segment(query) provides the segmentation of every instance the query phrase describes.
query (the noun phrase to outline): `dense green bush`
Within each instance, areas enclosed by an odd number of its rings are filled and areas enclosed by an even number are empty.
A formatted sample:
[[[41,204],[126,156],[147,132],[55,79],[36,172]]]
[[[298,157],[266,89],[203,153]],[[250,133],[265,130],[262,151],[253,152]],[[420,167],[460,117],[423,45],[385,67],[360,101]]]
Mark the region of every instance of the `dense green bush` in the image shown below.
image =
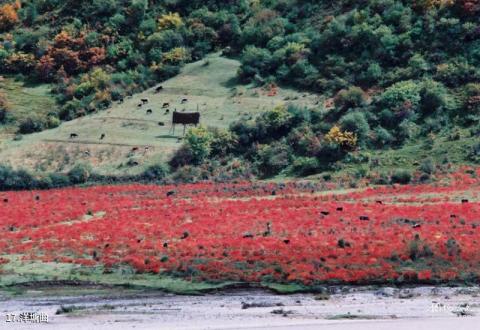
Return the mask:
[[[408,170],[403,169],[399,169],[395,171],[394,171],[392,175],[391,176],[391,183],[398,184],[408,184],[411,182],[412,178],[412,173]]]
[[[92,169],[90,165],[86,164],[76,164],[68,173],[68,177],[71,183],[74,184],[79,184],[86,183],[90,177],[92,172]]]

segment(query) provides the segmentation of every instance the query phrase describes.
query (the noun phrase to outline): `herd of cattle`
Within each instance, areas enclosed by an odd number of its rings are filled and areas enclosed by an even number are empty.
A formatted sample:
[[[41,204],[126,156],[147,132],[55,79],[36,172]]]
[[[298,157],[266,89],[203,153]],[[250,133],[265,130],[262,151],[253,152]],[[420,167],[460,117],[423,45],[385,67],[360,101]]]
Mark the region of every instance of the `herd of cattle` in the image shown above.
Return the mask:
[[[200,122],[200,112],[186,112],[183,109],[182,112],[177,112],[175,108],[172,114],[172,129],[174,135],[175,133],[175,125],[179,124],[184,126],[184,135],[185,133],[185,129],[187,125],[193,125],[197,126]],[[149,98],[142,98],[140,103],[137,104],[137,108],[141,109],[150,103]],[[170,114],[170,102],[164,102],[161,108],[165,110],[164,115]],[[163,90],[163,86],[159,86],[154,89],[154,93],[159,93]],[[70,133],[70,139],[75,139],[80,136],[76,133]],[[180,101],[181,104],[185,104],[190,101],[186,98],[182,98]],[[149,108],[146,110],[146,114],[149,115],[153,114],[153,109]],[[106,134],[102,133],[99,140],[103,140],[106,138]],[[158,126],[165,126],[165,122],[158,122]],[[118,101],[119,105],[124,102],[123,98]]]

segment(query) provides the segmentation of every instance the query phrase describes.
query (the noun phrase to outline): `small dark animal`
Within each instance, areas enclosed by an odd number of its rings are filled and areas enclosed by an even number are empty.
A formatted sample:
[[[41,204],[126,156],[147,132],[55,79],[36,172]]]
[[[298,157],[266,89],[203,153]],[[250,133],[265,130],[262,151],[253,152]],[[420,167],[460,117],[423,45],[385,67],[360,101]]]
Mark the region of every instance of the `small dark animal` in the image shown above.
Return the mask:
[[[186,230],[182,235],[181,239],[186,239],[189,235],[189,234]]]
[[[135,152],[139,150],[139,148],[138,147],[134,147],[130,150],[133,152]]]
[[[70,139],[77,138],[78,138],[78,134],[74,133],[71,133],[70,135]]]
[[[165,110],[165,115],[170,113],[170,110],[168,109]]]
[[[164,242],[163,245],[164,248],[167,248],[168,247],[168,243],[166,242]]]
[[[168,108],[170,105],[170,103],[166,102],[164,103],[163,103],[162,107],[164,108]]]
[[[243,236],[243,238],[252,238],[255,236],[253,234],[249,233],[245,233]]]
[[[4,198],[3,201],[4,203],[8,203],[10,201],[6,198]]]
[[[379,200],[377,200],[376,203],[379,204],[383,204],[383,202]]]
[[[163,90],[163,86],[159,86],[155,88],[155,92],[158,93]]]
[[[154,112],[150,109],[149,108],[146,112],[147,115],[151,114]]]
[[[36,201],[39,201],[40,200],[40,196],[38,195],[36,195],[35,198]]]
[[[188,100],[189,99],[185,98],[181,100],[181,104],[184,104],[188,102]]]
[[[422,226],[419,224],[415,224],[411,227],[415,229],[417,228],[420,228]]]
[[[461,201],[462,203],[463,204],[469,203],[469,200],[468,199],[464,199]]]
[[[158,125],[161,126],[165,126],[165,123],[163,122],[158,122]]]
[[[367,216],[360,216],[360,220],[363,221],[368,221],[369,219],[369,217]]]
[[[141,103],[140,103],[136,106],[139,108],[140,108],[144,105]]]
[[[175,191],[168,191],[167,193],[167,197],[169,197],[175,195]]]
[[[290,242],[290,240],[286,239],[282,241],[286,244],[289,244]]]
[[[118,104],[122,104],[124,101],[124,99],[122,98],[118,100]]]
[[[331,213],[327,211],[321,211],[320,213],[325,216],[329,215]]]
[[[144,98],[142,99],[141,100],[142,104],[146,104],[150,101],[148,99]]]
[[[276,191],[274,189],[271,193],[272,196],[275,196],[276,195]]]
[[[102,133],[104,134],[101,134],[100,140],[103,140],[106,136],[106,134]]]
[[[337,207],[336,211],[342,212],[343,211],[343,207]]]

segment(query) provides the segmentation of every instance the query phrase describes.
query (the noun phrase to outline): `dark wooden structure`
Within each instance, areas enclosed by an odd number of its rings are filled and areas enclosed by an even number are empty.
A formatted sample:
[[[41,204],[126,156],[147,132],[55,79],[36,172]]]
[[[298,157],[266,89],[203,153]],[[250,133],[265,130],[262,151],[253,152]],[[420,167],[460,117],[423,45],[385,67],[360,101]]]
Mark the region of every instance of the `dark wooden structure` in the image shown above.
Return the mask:
[[[172,115],[172,124],[173,134],[175,134],[175,126],[176,124],[180,124],[184,126],[184,130],[183,134],[185,134],[186,126],[189,125],[193,125],[197,126],[199,124],[200,120],[200,113],[198,112],[189,112],[191,113],[184,112],[180,112],[174,111]]]

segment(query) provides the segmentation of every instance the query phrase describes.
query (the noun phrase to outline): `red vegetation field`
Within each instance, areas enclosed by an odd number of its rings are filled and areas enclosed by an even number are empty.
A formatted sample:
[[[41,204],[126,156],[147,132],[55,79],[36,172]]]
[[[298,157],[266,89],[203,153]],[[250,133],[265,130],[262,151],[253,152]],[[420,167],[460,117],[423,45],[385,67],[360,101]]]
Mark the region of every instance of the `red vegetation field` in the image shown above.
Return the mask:
[[[127,263],[137,271],[170,274],[200,280],[226,280],[287,282],[291,281],[312,284],[326,281],[356,283],[400,281],[406,282],[425,281],[478,280],[480,276],[480,170],[463,170],[448,177],[448,184],[380,187],[342,193],[321,192],[321,184],[203,184],[172,186],[134,185],[68,189],[33,192],[0,192],[0,273],[2,263],[8,263],[11,255],[21,255],[26,262],[30,260],[104,266],[105,273]]]

